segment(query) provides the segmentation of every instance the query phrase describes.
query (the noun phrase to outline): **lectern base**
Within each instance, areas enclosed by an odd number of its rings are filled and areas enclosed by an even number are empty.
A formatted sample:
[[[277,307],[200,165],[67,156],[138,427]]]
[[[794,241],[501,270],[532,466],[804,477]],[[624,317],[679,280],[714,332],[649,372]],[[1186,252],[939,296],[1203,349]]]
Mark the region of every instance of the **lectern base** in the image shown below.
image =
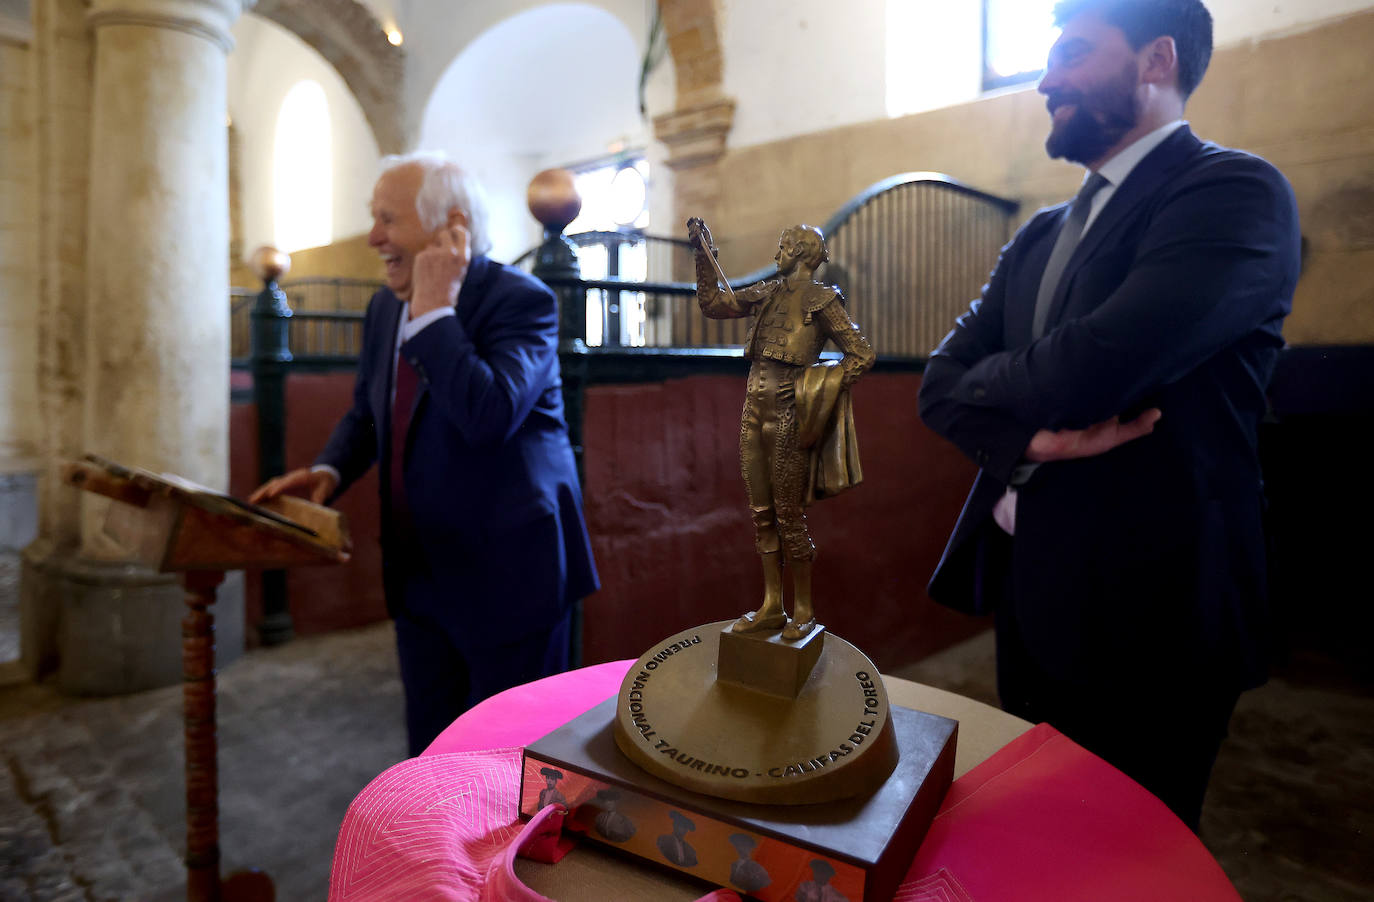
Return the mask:
[[[54,672],[57,688],[65,694],[83,696],[123,695],[173,685],[182,680],[182,661],[178,640],[183,596],[174,576],[134,564],[101,562],[56,552],[47,541],[39,541],[24,549],[20,590],[22,653],[28,678],[36,682]],[[244,648],[243,575],[233,572],[218,592],[215,666],[221,670],[241,656]]]
[[[224,879],[220,888],[222,902],[275,902],[276,897],[274,884],[266,874],[256,870],[234,872]]]

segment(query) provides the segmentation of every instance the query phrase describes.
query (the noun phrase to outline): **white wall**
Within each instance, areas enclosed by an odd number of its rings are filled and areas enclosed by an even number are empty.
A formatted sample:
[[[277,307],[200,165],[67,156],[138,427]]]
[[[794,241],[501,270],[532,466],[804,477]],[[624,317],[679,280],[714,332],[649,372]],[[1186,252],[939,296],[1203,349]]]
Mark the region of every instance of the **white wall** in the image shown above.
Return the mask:
[[[236,45],[228,60],[229,110],[239,136],[242,209],[243,250],[247,255],[260,245],[273,243],[273,143],[278,115],[287,91],[300,80],[317,81],[325,91],[332,126],[333,172],[332,236],[335,241],[365,233],[371,225],[367,207],[380,156],[376,143],[359,105],[335,69],[295,35],[267,20],[251,14],[242,16],[232,30]]]
[[[400,0],[400,3],[389,0],[358,0],[362,5],[366,7],[384,28],[397,24],[398,20],[397,13],[397,7],[404,4],[405,0]]]
[[[724,56],[723,91],[737,101],[735,123],[728,139],[730,146],[742,147],[885,116],[885,0],[852,0],[842,3],[831,0],[725,0],[718,9]]]
[[[649,0],[599,0],[587,3],[551,3],[538,0],[471,0],[460,5],[447,0],[362,0],[384,26],[394,22],[403,33],[407,65],[404,93],[407,126],[416,147],[441,147],[474,170],[492,194],[496,259],[509,259],[539,241],[539,228],[524,206],[528,180],[539,170],[604,155],[612,143],[648,152],[655,204],[669,202],[672,176],[662,164],[665,150],[651,140],[649,123],[638,112],[638,69],[648,31]],[[277,25],[249,14],[235,28],[236,49],[230,58],[230,112],[240,137],[244,253],[272,240],[272,138],[280,103],[291,86],[306,77],[324,86],[334,124],[334,237],[336,241],[365,232],[370,224],[366,208],[378,158],[375,142],[358,105],[336,72],[313,50]],[[673,108],[672,61],[667,57],[648,83],[649,116]]]
[[[886,117],[889,70],[900,74],[909,96],[904,112],[911,113],[972,100],[980,93],[982,67],[981,4],[973,0],[851,0],[845,4],[829,0],[723,0],[720,16],[725,54],[724,91],[737,100],[736,121],[728,140],[731,147],[743,147]],[[901,6],[894,20],[917,19],[919,26],[889,31],[889,5]]]
[[[671,174],[663,163],[665,152],[638,111],[634,76],[648,31],[650,0],[589,0],[584,4],[535,0],[362,0],[384,24],[395,20],[405,36],[406,76],[403,99],[408,130],[418,145],[441,145],[481,174],[493,196],[498,259],[510,257],[538,241],[537,227],[524,208],[524,190],[531,175],[545,166],[571,163],[599,155],[615,140],[647,151],[651,166],[651,227],[655,232],[675,231],[660,213],[671,208]],[[981,71],[981,24],[976,1],[890,0],[922,9],[924,26],[889,35],[886,0],[716,0],[724,58],[724,91],[738,103],[729,145],[738,148],[886,116],[888,64],[901,63],[916,86],[913,110],[962,103],[979,95]],[[230,111],[241,134],[244,252],[271,240],[271,139],[281,98],[299,78],[312,78],[324,85],[334,123],[335,240],[367,231],[366,204],[377,161],[375,142],[356,103],[333,68],[293,36],[250,14],[234,28],[239,47],[230,58]],[[1374,6],[1370,0],[1211,0],[1219,46],[1295,29]],[[649,118],[675,105],[671,58],[667,59],[650,81]],[[598,85],[598,103],[580,108],[571,97]]]
[[[418,146],[443,149],[480,177],[492,198],[493,258],[507,261],[539,242],[539,227],[527,211],[525,200],[529,180],[541,169],[603,157],[614,147],[643,150],[649,143],[648,122],[639,113],[637,90],[643,38],[633,35],[623,19],[602,6],[583,3],[556,3],[531,6],[492,25],[469,41],[438,78],[420,119]],[[655,76],[650,100],[660,111],[671,104],[670,65]],[[651,175],[659,182],[660,161],[650,157]]]
[[[1374,5],[1370,0],[1269,0],[1265,3],[1254,0],[1204,0],[1214,18],[1214,45],[1222,46],[1273,34],[1303,29],[1322,21],[1369,8]]]
[[[426,108],[440,78],[471,42],[492,27],[524,11],[554,4],[547,0],[397,0],[390,0],[405,38],[406,70],[404,100],[408,133],[417,135]],[[640,47],[647,33],[650,0],[591,0],[586,4],[605,10],[620,20]],[[550,95],[554,97],[560,84],[559,73],[540,65],[529,77],[545,79]],[[472,87],[476,91],[499,94],[502,86],[486,83]],[[374,0],[379,4],[388,0]]]
[[[981,4],[973,0],[848,0],[721,0],[719,18],[725,55],[724,90],[737,101],[735,125],[729,137],[730,147],[743,147],[888,116],[885,101],[890,47],[904,58],[893,61],[918,83],[911,112],[970,101],[981,94]],[[1301,27],[1374,6],[1369,0],[1211,0],[1207,4],[1214,17],[1214,42],[1220,46]],[[902,35],[887,34],[887,3],[916,7],[926,25]]]

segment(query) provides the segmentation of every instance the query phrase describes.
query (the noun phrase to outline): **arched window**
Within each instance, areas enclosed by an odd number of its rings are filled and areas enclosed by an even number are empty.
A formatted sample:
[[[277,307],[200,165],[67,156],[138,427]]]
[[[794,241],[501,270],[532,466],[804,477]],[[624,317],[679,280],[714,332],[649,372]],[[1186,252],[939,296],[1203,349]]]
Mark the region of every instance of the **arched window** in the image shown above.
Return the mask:
[[[316,81],[306,80],[294,85],[283,100],[275,130],[273,170],[274,241],[278,249],[287,252],[330,244],[332,239],[332,154],[330,118],[327,100],[323,88]]]

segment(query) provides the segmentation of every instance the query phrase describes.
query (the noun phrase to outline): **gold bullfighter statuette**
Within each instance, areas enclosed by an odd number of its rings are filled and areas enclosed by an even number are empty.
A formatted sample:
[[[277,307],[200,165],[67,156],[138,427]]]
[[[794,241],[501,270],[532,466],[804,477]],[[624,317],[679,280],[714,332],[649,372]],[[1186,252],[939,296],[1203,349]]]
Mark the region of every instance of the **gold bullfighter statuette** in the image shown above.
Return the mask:
[[[759,609],[742,614],[731,630],[743,633],[781,630],[783,640],[800,640],[818,627],[811,594],[811,573],[816,550],[806,526],[805,507],[815,499],[829,497],[862,480],[848,387],[874,364],[876,353],[847,313],[840,289],[814,280],[814,273],[829,257],[821,230],[807,225],[796,225],[782,232],[776,256],[778,275],[734,291],[720,267],[709,230],[700,218],[692,218],[686,223],[695,254],[698,304],[705,315],[712,318],[754,317],[745,340],[745,355],[751,362],[741,423],[740,451],[741,467],[764,576],[764,597]],[[793,591],[792,617],[784,611],[783,567],[791,572]],[[833,341],[843,355],[839,362],[819,360],[827,341]]]

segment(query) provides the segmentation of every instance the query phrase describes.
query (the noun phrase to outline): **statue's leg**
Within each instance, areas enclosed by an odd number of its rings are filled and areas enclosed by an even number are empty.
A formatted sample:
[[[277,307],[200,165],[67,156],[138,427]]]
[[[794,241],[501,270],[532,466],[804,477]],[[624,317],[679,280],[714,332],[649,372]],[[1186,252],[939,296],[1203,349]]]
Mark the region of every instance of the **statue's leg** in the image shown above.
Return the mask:
[[[755,531],[755,544],[761,560],[764,578],[764,597],[760,609],[742,615],[731,628],[735,633],[779,629],[787,622],[783,604],[782,560],[781,547],[772,500],[773,489],[770,463],[766,450],[773,432],[774,422],[767,399],[771,393],[766,372],[758,366],[751,368],[745,405],[741,421],[740,451],[741,467]]]
[[[777,422],[773,446],[773,497],[779,535],[788,568],[792,571],[794,595],[792,617],[782,632],[785,639],[797,639],[807,634],[816,625],[811,594],[811,573],[816,551],[807,528],[803,500],[809,462],[808,454],[800,446],[792,381],[789,379],[778,389]]]
[[[817,626],[811,596],[811,577],[813,560],[791,562],[788,567],[792,572],[794,591],[793,616],[786,624],[782,632],[782,638],[790,640],[800,639]]]
[[[757,630],[777,630],[786,624],[786,614],[783,607],[783,565],[782,554],[777,551],[762,553],[760,557],[764,580],[764,596],[763,603],[757,611],[747,613],[738,619],[732,628],[736,632],[747,632]]]

